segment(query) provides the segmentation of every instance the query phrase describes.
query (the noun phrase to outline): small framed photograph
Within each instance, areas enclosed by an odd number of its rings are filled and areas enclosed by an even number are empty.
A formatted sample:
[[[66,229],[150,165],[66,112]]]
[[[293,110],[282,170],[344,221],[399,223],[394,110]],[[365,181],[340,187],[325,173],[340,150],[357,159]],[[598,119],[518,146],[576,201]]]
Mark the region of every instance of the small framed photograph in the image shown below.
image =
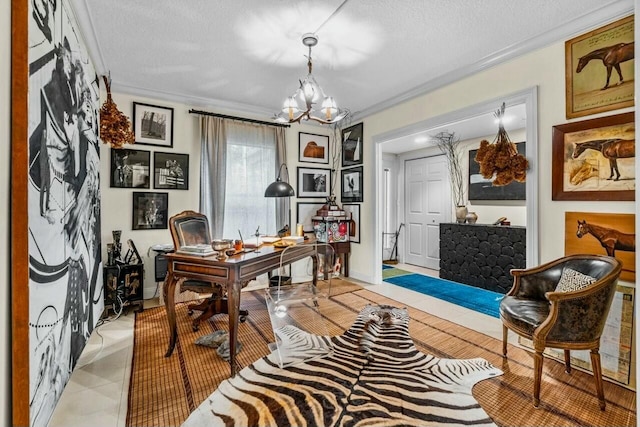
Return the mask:
[[[342,209],[350,215],[349,240],[354,243],[360,243],[360,204],[343,204]]]
[[[167,147],[173,147],[173,108],[157,106],[133,102],[133,129],[135,137],[135,142],[140,144]]]
[[[154,189],[170,189],[189,190],[189,155],[185,154],[158,152],[154,152]]]
[[[297,211],[296,213],[297,223],[303,225],[303,232],[312,232],[314,231],[312,222],[311,218],[317,215],[317,211],[323,207],[325,203],[315,202],[297,202]]]
[[[168,219],[168,193],[154,192],[133,192],[133,203],[132,226],[132,230],[159,229],[167,229]]]
[[[552,139],[552,200],[591,201],[635,201],[635,125],[634,112],[616,115],[553,126]]]
[[[634,106],[634,16],[632,15],[574,38],[565,42],[566,109],[566,117],[569,119]]]
[[[297,167],[297,198],[324,198],[330,196],[331,180],[331,170],[322,168],[311,168]]]
[[[363,138],[363,123],[359,123],[342,130],[342,149],[341,153],[342,161],[342,167],[348,167],[363,164],[363,150],[362,146]]]
[[[299,132],[299,162],[318,163],[329,164],[329,136],[312,134],[301,132]]]
[[[144,150],[122,149],[117,149],[111,148],[110,188],[150,188],[150,152]]]
[[[347,169],[341,169],[341,200],[343,203],[348,202],[363,202],[363,166]]]

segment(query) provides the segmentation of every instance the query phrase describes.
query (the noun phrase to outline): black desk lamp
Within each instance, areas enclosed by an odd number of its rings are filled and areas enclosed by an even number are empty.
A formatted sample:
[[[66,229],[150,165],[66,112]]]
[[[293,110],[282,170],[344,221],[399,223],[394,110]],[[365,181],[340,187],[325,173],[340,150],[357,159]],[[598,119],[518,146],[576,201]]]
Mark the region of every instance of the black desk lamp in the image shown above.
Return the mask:
[[[284,167],[286,171],[287,175],[287,180],[288,182],[289,177],[287,165],[283,163],[280,167],[278,175],[276,181],[273,182],[266,188],[264,196],[267,197],[288,197],[295,196],[295,192],[289,183],[281,180],[281,176],[282,168]]]

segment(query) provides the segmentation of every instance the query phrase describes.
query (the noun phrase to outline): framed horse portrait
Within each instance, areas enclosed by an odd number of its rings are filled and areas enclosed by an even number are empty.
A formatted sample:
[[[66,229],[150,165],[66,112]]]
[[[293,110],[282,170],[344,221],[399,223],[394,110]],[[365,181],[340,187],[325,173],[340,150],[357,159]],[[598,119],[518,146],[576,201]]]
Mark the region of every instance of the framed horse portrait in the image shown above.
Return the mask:
[[[322,168],[313,168],[297,167],[297,198],[325,198],[330,195],[331,183],[331,170]]]
[[[565,42],[566,111],[566,115],[568,119],[634,106],[634,16],[632,15],[574,38]]]
[[[635,131],[634,112],[611,116],[553,126],[552,141],[552,200],[595,201],[635,201]]]
[[[621,280],[635,282],[636,267],[635,256],[635,214],[605,213],[565,212],[565,255],[580,254],[588,254],[609,255],[619,260],[622,264]]]

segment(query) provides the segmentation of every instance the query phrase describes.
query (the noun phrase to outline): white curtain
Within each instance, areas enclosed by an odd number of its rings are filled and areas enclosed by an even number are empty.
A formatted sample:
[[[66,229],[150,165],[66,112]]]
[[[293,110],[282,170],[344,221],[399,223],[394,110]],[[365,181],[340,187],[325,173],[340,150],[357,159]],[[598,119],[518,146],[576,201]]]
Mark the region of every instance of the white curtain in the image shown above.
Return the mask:
[[[274,234],[285,224],[289,223],[289,198],[265,198],[264,193],[267,186],[276,179],[279,165],[286,162],[285,128],[276,127],[206,116],[201,118],[201,180],[200,209],[211,221],[212,238],[239,238],[239,230],[245,239],[251,237],[259,227],[260,234]],[[288,181],[284,168],[282,179]]]

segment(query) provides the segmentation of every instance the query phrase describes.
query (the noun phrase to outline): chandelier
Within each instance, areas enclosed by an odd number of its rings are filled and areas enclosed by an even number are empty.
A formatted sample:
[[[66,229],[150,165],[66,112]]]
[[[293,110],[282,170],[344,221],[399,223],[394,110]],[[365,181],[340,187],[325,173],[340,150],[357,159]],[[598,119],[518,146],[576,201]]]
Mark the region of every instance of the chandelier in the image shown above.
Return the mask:
[[[275,118],[276,122],[285,123],[300,123],[301,120],[313,120],[325,124],[337,123],[347,115],[347,110],[339,109],[333,97],[326,96],[320,85],[316,81],[312,74],[312,63],[311,50],[313,46],[317,45],[318,39],[317,35],[312,33],[307,33],[302,36],[302,43],[309,48],[309,53],[307,57],[308,74],[304,80],[300,81],[300,85],[294,94],[286,99],[283,105],[281,112],[277,114]]]

